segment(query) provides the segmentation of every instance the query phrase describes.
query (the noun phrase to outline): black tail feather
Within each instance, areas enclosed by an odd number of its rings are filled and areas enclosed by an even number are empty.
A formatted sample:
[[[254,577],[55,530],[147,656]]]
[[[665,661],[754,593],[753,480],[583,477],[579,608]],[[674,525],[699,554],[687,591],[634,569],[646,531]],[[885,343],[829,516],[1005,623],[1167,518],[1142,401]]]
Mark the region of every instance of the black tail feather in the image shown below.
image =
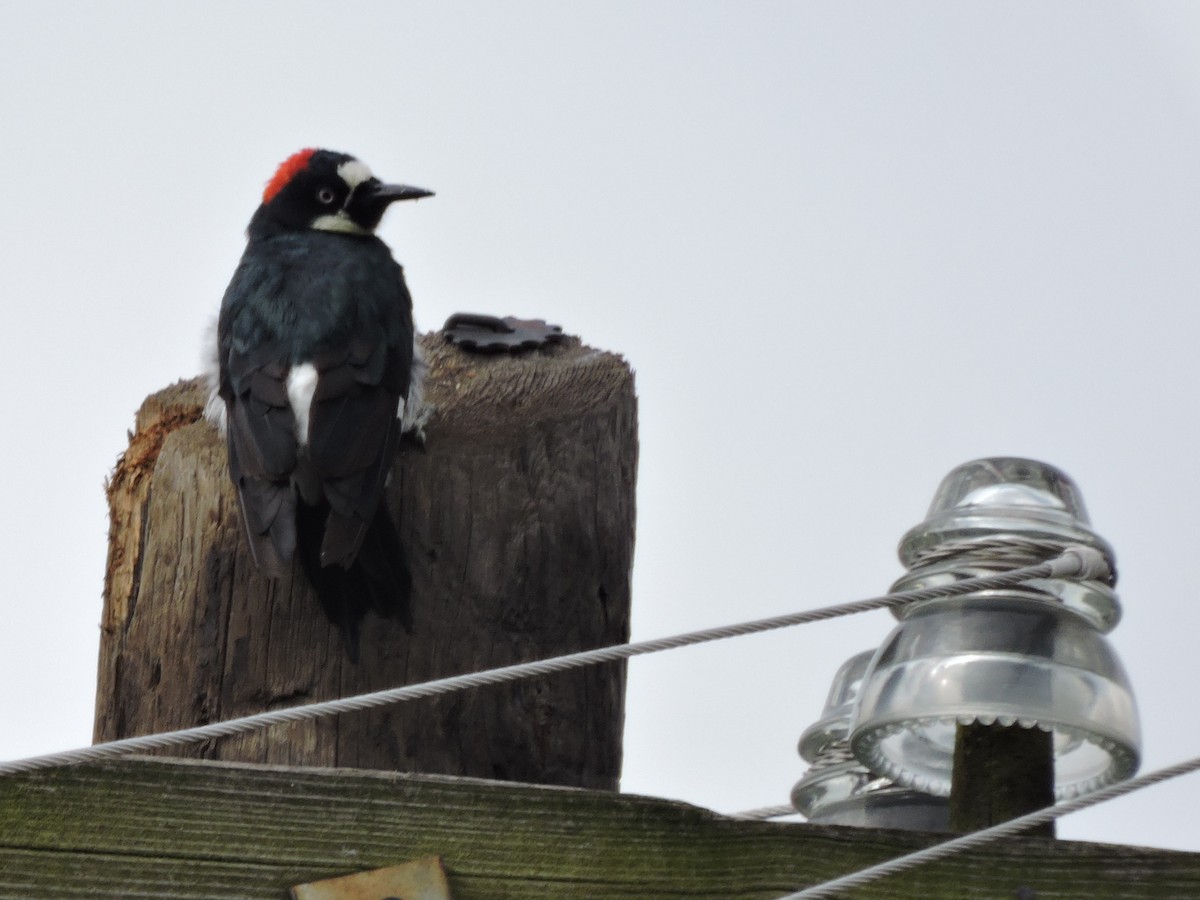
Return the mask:
[[[371,608],[379,615],[386,618],[398,618],[408,634],[414,633],[410,600],[412,587],[410,570],[397,530],[385,507],[381,504],[377,509],[372,525],[367,531],[353,567],[360,569],[365,577]]]
[[[348,658],[354,663],[358,663],[360,626],[369,609],[384,618],[399,618],[406,631],[411,634],[413,629],[410,604],[411,577],[397,531],[383,505],[379,506],[357,554],[348,568],[338,565],[322,566],[320,562],[321,550],[329,508],[325,504],[311,506],[300,502],[297,511],[297,550],[305,573],[314,588],[325,614],[341,631]]]

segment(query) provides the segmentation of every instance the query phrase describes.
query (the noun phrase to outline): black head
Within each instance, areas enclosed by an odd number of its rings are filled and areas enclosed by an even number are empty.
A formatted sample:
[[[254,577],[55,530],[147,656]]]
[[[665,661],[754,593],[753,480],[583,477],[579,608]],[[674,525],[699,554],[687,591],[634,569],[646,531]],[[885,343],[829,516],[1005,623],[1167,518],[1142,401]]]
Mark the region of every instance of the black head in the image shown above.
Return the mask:
[[[262,203],[252,219],[249,228],[250,235],[275,231],[300,231],[312,229],[361,235],[372,234],[390,203],[402,200],[432,196],[432,192],[409,186],[383,184],[364,163],[349,155],[326,150],[305,149],[294,154],[282,163],[264,190]]]

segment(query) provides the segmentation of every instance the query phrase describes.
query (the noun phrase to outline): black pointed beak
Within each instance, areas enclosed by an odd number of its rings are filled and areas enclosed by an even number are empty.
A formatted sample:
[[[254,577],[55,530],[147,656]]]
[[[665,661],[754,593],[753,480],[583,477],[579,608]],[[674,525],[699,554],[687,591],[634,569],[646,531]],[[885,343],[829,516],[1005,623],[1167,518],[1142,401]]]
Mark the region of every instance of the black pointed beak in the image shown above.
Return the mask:
[[[420,188],[406,185],[384,184],[372,179],[359,187],[353,194],[345,211],[352,220],[368,231],[374,231],[389,205],[395,202],[433,196],[433,192]]]
[[[386,204],[406,200],[410,200],[433,196],[434,192],[417,187],[397,184],[379,184],[372,189],[371,196],[376,202],[381,201]]]

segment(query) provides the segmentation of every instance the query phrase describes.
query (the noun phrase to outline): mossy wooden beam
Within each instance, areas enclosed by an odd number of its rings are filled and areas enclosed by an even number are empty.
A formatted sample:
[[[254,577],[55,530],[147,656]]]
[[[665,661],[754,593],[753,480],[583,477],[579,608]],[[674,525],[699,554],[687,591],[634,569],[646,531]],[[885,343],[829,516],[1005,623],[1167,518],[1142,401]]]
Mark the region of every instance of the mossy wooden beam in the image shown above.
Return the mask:
[[[140,758],[0,778],[0,898],[257,898],[281,900],[290,885],[435,855],[443,856],[455,900],[502,900],[697,897],[766,900],[913,850],[939,839],[911,833],[732,820],[689,805],[635,796],[434,776]],[[1200,896],[1200,854],[1027,838],[1008,840],[882,881],[853,894],[857,898],[1007,898],[1026,896],[1065,898],[1154,898]]]

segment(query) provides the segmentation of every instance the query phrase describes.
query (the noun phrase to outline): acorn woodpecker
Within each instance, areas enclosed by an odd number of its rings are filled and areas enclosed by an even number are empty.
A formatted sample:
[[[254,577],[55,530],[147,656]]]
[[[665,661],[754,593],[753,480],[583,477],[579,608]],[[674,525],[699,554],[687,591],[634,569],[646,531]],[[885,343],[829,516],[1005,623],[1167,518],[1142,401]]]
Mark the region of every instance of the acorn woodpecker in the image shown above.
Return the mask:
[[[350,659],[357,662],[359,626],[368,609],[401,619],[411,633],[410,574],[383,496],[401,430],[420,424],[423,362],[415,345],[411,301],[401,268],[374,231],[390,203],[433,195],[416,187],[383,184],[364,163],[344,153],[306,148],[286,159],[269,182],[247,228],[247,246],[223,298],[217,324],[209,413],[225,430],[230,475],[235,485],[252,554],[261,572],[273,578],[286,573],[296,553],[327,615],[340,628]]]

